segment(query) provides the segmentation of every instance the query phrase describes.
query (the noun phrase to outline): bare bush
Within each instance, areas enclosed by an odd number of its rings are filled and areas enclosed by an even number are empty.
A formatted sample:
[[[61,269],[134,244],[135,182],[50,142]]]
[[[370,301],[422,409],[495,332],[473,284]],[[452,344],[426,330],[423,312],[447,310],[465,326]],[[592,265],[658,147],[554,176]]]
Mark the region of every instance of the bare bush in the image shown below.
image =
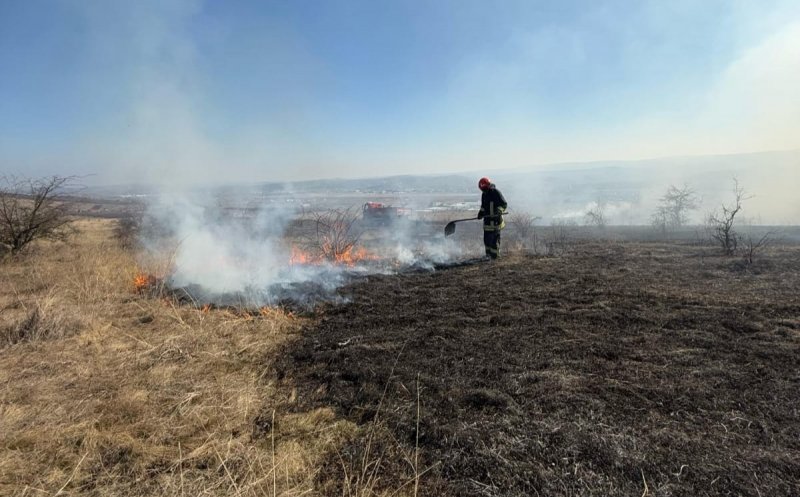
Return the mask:
[[[333,261],[340,259],[351,251],[361,238],[363,232],[358,222],[360,218],[359,211],[353,208],[347,209],[334,209],[310,213],[302,229],[301,241],[303,248],[314,256],[324,260]]]
[[[769,231],[758,237],[751,232],[741,238],[740,252],[745,262],[751,265],[754,263],[756,256],[763,252],[764,249],[773,241],[775,234],[773,231]]]
[[[734,178],[734,202],[730,205],[723,204],[720,211],[710,213],[707,218],[707,226],[711,239],[722,248],[724,254],[730,256],[736,253],[740,238],[734,227],[735,218],[742,208],[742,203],[753,196],[746,196],[744,189],[739,185],[738,180]]]
[[[0,180],[0,244],[6,245],[12,254],[18,253],[36,239],[65,240],[72,232],[69,225],[70,220],[65,204],[60,199],[75,178],[54,176],[40,179],[21,179],[4,175]]]
[[[606,227],[607,223],[605,212],[605,205],[601,203],[597,203],[585,213],[585,224],[587,225],[596,227],[602,229]]]
[[[666,235],[670,227],[669,217],[669,213],[666,207],[659,205],[656,210],[651,216],[651,225],[657,230],[663,234],[661,235]]]
[[[511,237],[512,242],[516,242],[521,250],[537,250],[537,233],[535,224],[542,218],[523,211],[516,211],[507,217],[511,230]]]
[[[654,227],[665,234],[668,230],[685,226],[688,222],[688,213],[698,208],[698,201],[697,196],[693,189],[685,184],[681,187],[677,187],[673,185],[669,186],[666,192],[660,199],[658,207],[651,217],[651,222]]]

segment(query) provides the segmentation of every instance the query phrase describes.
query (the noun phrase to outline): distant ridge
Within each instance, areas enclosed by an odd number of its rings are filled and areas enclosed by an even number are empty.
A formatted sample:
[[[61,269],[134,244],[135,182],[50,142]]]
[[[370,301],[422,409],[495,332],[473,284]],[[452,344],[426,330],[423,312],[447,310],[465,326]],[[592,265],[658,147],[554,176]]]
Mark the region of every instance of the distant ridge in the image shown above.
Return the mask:
[[[609,160],[582,162],[569,162],[476,172],[464,172],[447,174],[401,175],[353,179],[338,178],[283,182],[234,183],[217,187],[196,188],[200,190],[240,188],[267,192],[314,193],[399,193],[408,192],[431,193],[474,193],[477,178],[487,174],[499,183],[525,185],[531,183],[580,183],[593,184],[611,181],[636,184],[657,179],[668,181],[680,180],[690,182],[698,179],[704,182],[709,175],[744,175],[755,170],[761,171],[800,170],[800,149],[795,150],[713,155],[667,157],[639,160]],[[115,196],[158,193],[158,188],[140,184],[92,187],[90,192],[106,196]]]

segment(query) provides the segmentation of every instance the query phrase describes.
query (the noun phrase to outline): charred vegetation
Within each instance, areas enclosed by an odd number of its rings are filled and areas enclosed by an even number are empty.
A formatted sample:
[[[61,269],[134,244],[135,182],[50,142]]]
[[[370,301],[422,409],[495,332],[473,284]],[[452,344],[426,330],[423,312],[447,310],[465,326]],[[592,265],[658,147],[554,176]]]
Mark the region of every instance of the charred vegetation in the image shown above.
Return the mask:
[[[352,302],[325,308],[299,341],[276,358],[275,376],[297,392],[296,401],[281,408],[291,413],[333,405],[339,415],[366,428],[351,447],[369,447],[385,488],[398,488],[424,470],[419,492],[426,495],[731,495],[789,495],[798,490],[798,420],[793,402],[800,394],[797,375],[800,353],[797,248],[774,249],[768,254],[773,268],[757,275],[736,272],[735,262],[723,257],[696,257],[697,249],[685,245],[576,243],[569,254],[558,258],[522,256],[500,262],[433,273],[375,277],[351,285]],[[333,460],[318,476],[321,488],[342,490],[343,468]],[[396,464],[389,455],[400,458],[418,450],[419,466]]]

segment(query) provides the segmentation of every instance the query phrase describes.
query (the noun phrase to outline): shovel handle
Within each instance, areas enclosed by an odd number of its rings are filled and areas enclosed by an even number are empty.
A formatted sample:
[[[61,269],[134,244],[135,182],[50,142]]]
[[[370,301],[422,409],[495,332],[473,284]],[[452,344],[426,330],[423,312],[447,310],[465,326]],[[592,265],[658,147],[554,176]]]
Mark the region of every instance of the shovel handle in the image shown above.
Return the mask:
[[[445,232],[444,230],[445,237],[449,236],[455,232],[455,227],[457,222],[476,220],[480,218],[475,217],[473,218],[467,218],[450,221],[445,227]]]

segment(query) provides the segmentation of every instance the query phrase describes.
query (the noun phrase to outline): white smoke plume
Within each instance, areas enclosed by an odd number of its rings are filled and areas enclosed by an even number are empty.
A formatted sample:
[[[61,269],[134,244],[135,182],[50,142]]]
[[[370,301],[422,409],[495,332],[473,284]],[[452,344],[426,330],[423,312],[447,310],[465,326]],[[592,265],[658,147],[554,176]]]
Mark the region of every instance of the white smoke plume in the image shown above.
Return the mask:
[[[271,282],[280,278],[288,257],[286,248],[280,245],[279,237],[285,223],[283,215],[268,215],[261,210],[251,219],[227,219],[219,212],[214,212],[211,206],[203,206],[188,198],[162,197],[157,204],[151,207],[150,214],[160,225],[168,228],[177,243],[172,280],[175,285],[182,286],[197,284],[214,293],[222,293],[240,291],[247,288],[262,286],[264,282]]]
[[[313,304],[321,300],[340,299],[336,289],[358,277],[369,274],[386,274],[401,271],[433,270],[476,253],[465,250],[463,244],[444,238],[440,223],[429,223],[419,220],[402,220],[383,226],[374,226],[360,218],[359,211],[350,211],[354,225],[353,237],[358,239],[354,258],[345,260],[311,259],[302,234],[309,232],[305,225],[311,224],[310,233],[314,233],[314,218],[286,201],[294,198],[286,193],[245,203],[220,195],[181,194],[159,195],[148,208],[147,223],[151,228],[144,231],[142,244],[148,257],[167,255],[170,259],[168,274],[163,275],[170,288],[185,291],[200,303],[232,304],[253,307],[290,301],[294,304]],[[296,260],[299,251],[305,257]],[[477,238],[473,246],[479,247]]]

